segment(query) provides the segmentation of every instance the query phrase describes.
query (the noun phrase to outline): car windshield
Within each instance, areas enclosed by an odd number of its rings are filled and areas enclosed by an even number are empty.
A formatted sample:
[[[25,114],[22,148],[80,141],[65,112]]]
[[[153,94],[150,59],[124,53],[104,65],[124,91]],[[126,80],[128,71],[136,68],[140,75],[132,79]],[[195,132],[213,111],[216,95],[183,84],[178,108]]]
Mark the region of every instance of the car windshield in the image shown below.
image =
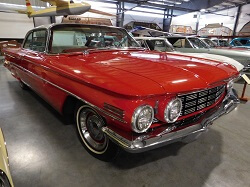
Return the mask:
[[[206,44],[203,43],[200,39],[196,38],[188,38],[191,43],[197,48],[207,48]]]
[[[212,48],[217,47],[216,43],[212,41],[209,39],[203,39],[203,40],[208,46]]]
[[[51,31],[50,53],[65,53],[75,51],[93,49],[110,49],[114,48],[116,49],[129,48],[131,47],[136,48],[140,48],[139,44],[123,29],[118,28],[101,26],[91,25],[59,25],[53,27]]]
[[[225,47],[229,47],[230,46],[228,42],[224,40],[219,40],[219,42],[220,46]]]
[[[172,45],[167,41],[166,40],[162,40],[158,39],[160,40],[146,40],[147,45],[149,46],[150,50],[154,50],[162,52],[170,52],[174,51],[174,49]]]

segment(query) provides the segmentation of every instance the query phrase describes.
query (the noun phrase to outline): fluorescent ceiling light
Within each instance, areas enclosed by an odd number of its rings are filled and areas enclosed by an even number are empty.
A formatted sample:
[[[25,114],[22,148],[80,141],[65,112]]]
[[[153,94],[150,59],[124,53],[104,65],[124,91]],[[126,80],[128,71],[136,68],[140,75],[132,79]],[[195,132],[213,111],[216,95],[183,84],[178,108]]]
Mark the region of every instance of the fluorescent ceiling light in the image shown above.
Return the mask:
[[[164,14],[164,11],[161,9],[159,10],[147,8],[137,7],[136,7],[132,10],[137,11],[141,11],[155,13]]]
[[[156,4],[160,5],[173,6],[175,5],[173,4],[169,4],[165,2],[162,1],[162,2],[148,1],[148,3]],[[173,3],[174,3],[174,2],[173,1]]]
[[[125,15],[132,15],[143,16],[144,18],[145,14],[145,13],[138,12],[134,11],[127,11],[126,10]],[[147,13],[147,17],[158,18],[163,18],[163,15],[155,14],[151,13]]]

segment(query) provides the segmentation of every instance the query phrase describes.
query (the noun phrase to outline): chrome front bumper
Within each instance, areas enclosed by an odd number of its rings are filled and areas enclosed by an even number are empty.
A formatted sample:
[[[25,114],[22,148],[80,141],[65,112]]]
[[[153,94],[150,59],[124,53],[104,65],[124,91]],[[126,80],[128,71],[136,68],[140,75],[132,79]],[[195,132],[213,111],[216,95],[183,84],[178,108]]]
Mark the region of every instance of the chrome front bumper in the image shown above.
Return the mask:
[[[195,138],[201,135],[201,133],[205,132],[212,123],[221,116],[230,112],[237,107],[237,105],[239,102],[238,96],[235,90],[231,89],[225,97],[221,104],[217,108],[214,112],[206,116],[201,122],[185,128],[177,131],[171,132],[171,130],[168,130],[169,126],[162,132],[155,136],[150,138],[146,135],[142,135],[132,141],[126,139],[107,127],[102,128],[103,132],[114,142],[129,152],[136,153],[143,152],[148,150],[153,149],[172,143],[180,141],[185,142],[189,139]]]

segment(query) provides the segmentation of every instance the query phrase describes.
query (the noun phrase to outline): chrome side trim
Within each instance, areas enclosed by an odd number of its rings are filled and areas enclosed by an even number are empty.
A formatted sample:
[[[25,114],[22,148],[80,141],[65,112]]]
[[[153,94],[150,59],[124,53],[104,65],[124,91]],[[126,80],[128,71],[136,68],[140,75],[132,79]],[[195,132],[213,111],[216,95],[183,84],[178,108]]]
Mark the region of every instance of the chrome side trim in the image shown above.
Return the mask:
[[[71,95],[79,100],[80,100],[85,103],[99,111],[112,118],[123,123],[127,123],[126,121],[117,117],[102,109],[80,97],[57,85],[41,77],[26,69],[12,62],[9,63],[13,65],[14,66],[15,66],[25,72],[26,72],[35,77],[53,86]]]
[[[180,141],[184,142],[190,138],[196,138],[204,132],[206,132],[213,121],[217,119],[221,116],[230,112],[237,107],[239,100],[236,91],[233,89],[231,89],[226,96],[220,105],[216,107],[215,111],[207,113],[202,121],[198,122],[191,126],[189,126],[183,129],[172,132],[177,127],[173,126],[167,126],[162,132],[150,138],[150,134],[145,133],[134,140],[129,140],[123,137],[107,127],[103,127],[102,130],[112,141],[120,146],[129,152],[136,153],[145,151],[153,149],[175,142]]]
[[[106,110],[116,115],[121,118],[124,118],[125,114],[125,111],[119,108],[109,104],[105,102],[104,101],[104,106],[103,106],[105,110]]]
[[[16,58],[16,57],[9,54],[6,54],[4,55],[12,58]]]

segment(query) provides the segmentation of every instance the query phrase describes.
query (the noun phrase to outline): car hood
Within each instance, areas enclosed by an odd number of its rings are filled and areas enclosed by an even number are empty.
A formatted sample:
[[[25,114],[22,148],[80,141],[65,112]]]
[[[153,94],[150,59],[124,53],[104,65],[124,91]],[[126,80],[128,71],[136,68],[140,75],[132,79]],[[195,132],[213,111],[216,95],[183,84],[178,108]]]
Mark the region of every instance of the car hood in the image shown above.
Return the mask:
[[[221,63],[216,61],[204,60],[197,58],[184,56],[182,55],[144,51],[105,51],[101,52],[95,52],[85,55],[70,55],[67,57],[62,57],[64,62],[65,63],[56,63],[61,64],[59,69],[69,72],[70,71],[71,75],[80,79],[85,82],[116,93],[126,95],[141,96],[163,94],[173,94],[203,89],[213,85],[219,81],[227,79],[238,74],[235,68],[230,65]]]

